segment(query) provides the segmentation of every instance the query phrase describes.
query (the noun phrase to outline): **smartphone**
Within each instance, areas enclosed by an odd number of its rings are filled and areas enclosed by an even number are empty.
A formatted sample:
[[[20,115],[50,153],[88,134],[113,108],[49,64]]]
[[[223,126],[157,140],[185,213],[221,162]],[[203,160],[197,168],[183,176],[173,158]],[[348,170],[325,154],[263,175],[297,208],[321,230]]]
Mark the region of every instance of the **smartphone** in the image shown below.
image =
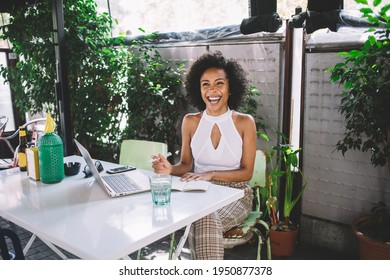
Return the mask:
[[[129,171],[134,170],[137,168],[133,166],[122,166],[120,167],[109,169],[108,168],[107,173],[112,174],[113,174]]]

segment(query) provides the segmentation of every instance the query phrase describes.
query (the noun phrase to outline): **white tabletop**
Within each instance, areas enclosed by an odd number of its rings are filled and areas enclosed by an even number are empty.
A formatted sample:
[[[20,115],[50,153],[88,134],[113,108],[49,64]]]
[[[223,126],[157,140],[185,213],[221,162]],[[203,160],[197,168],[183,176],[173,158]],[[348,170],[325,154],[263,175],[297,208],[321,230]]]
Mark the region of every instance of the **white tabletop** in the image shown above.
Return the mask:
[[[20,172],[18,168],[0,171],[0,215],[42,238],[58,246],[83,259],[118,259],[125,256],[174,232],[232,202],[242,197],[244,191],[212,184],[206,192],[184,192],[172,191],[171,206],[153,207],[150,192],[114,198],[108,197],[92,178],[85,179],[82,172],[75,176],[66,176],[64,180],[55,184],[46,184],[30,179],[25,172]],[[65,162],[78,161],[82,163],[81,170],[85,165],[83,158],[78,156],[65,157]],[[116,165],[101,161],[106,170]]]

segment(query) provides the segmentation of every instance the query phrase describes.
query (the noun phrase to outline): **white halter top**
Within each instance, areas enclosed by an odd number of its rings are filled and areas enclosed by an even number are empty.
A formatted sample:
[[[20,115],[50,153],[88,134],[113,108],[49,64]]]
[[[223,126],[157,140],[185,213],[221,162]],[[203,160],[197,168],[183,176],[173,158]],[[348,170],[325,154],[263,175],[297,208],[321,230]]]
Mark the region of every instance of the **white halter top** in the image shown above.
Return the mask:
[[[230,109],[225,113],[216,117],[207,115],[206,110],[204,111],[198,126],[191,141],[191,147],[194,160],[194,172],[202,172],[218,170],[232,170],[240,168],[242,153],[242,139],[233,122],[232,116],[232,112]],[[214,123],[218,126],[221,136],[220,141],[216,149],[214,147],[211,140],[211,134]]]

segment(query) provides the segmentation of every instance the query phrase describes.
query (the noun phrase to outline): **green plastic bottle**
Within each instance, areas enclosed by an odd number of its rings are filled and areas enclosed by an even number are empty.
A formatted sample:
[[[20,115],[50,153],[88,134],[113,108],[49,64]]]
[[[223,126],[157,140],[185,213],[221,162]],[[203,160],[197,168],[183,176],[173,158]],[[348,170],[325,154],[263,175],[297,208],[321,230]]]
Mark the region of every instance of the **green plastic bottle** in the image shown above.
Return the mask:
[[[40,178],[43,183],[54,183],[62,181],[64,177],[64,167],[63,144],[62,139],[57,135],[53,133],[49,132],[40,137],[38,141],[39,168]]]

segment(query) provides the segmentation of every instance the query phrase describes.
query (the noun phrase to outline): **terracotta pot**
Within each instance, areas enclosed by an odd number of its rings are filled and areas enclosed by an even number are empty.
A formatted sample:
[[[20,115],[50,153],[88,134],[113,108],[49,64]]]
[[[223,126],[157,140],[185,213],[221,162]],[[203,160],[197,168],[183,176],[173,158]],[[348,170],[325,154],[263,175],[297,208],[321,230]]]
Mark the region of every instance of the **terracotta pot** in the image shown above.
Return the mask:
[[[359,224],[367,221],[370,217],[366,215],[357,218],[352,225],[352,230],[355,236],[357,237],[358,243],[359,258],[365,260],[390,260],[390,244],[383,243],[366,236],[361,232],[357,228]]]
[[[271,251],[272,255],[277,256],[291,256],[294,254],[297,242],[299,229],[298,227],[296,230],[290,231],[278,231],[271,229],[270,230]]]

